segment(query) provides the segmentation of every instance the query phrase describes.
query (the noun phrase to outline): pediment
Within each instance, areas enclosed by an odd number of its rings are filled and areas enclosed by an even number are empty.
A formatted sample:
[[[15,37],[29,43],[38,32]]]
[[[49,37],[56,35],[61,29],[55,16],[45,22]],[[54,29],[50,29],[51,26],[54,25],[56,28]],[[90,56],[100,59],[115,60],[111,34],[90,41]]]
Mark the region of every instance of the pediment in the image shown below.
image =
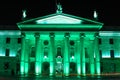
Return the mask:
[[[27,20],[17,23],[17,24],[20,29],[24,29],[28,28],[26,29],[32,28],[32,29],[49,28],[47,29],[52,28],[52,29],[54,28],[58,29],[59,28],[68,28],[66,29],[73,28],[83,29],[86,28],[84,29],[91,28],[99,28],[99,30],[102,26],[104,24],[93,20],[92,20],[84,18],[71,15],[67,14],[63,14],[63,13],[61,14],[53,14],[41,17],[31,19]]]

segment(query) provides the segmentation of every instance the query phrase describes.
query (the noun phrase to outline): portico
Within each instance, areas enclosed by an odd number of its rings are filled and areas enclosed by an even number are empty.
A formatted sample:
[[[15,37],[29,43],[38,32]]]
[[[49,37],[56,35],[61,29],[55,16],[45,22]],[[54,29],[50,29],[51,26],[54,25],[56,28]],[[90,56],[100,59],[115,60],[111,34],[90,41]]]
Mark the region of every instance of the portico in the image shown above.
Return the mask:
[[[20,74],[23,75],[28,75],[30,71],[30,63],[33,62],[34,62],[35,69],[33,70],[35,75],[44,75],[44,72],[48,70],[47,74],[49,74],[49,76],[54,76],[58,74],[59,72],[63,74],[61,75],[68,76],[73,73],[79,76],[82,75],[90,74],[92,75],[96,74],[99,75],[100,73],[100,60],[99,47],[98,40],[99,36],[98,32],[100,28],[101,29],[103,24],[95,21],[71,15],[61,13],[59,14],[53,14],[46,16],[28,20],[18,23],[18,27],[19,27],[22,33],[21,35],[22,39],[21,54]],[[43,69],[43,65],[45,67],[46,65],[46,69]],[[34,51],[30,50],[34,47]],[[72,66],[71,63],[72,63],[76,64]],[[86,65],[88,63],[89,67],[88,65],[86,69]],[[58,67],[60,67],[58,73]],[[45,65],[44,64],[44,63],[49,63]],[[34,55],[36,56],[31,56]]]

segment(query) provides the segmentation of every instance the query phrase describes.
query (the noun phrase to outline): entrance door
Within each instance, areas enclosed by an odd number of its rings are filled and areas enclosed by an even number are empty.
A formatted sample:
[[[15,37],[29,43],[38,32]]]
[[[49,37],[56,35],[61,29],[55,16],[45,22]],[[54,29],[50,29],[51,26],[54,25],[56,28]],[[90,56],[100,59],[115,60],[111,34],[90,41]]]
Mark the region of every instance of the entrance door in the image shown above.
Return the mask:
[[[35,62],[30,62],[29,74],[32,75],[35,73]]]
[[[56,58],[55,69],[56,76],[62,76],[63,72],[63,64],[61,56],[59,56]]]

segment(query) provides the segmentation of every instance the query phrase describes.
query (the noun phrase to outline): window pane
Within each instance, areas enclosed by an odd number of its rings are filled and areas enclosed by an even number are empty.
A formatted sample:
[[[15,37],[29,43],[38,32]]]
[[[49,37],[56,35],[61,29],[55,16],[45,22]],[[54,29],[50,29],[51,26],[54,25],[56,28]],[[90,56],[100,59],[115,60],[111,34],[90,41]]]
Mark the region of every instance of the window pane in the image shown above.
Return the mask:
[[[6,43],[10,43],[10,38],[6,38]]]
[[[6,49],[6,56],[9,56],[9,49]]]
[[[112,44],[113,44],[113,39],[109,39],[109,43]]]

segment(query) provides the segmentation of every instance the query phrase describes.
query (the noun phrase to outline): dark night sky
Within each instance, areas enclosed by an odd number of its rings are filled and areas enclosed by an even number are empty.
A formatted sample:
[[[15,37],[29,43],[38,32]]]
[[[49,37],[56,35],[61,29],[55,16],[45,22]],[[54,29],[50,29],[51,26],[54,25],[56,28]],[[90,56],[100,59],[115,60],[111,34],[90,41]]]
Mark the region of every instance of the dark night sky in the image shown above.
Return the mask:
[[[93,18],[93,10],[95,10],[96,9],[98,13],[98,21],[104,23],[103,29],[101,30],[120,30],[120,12],[119,5],[120,5],[118,1],[114,0],[114,1],[109,0],[109,2],[105,0],[60,0],[61,3],[63,8],[63,13],[69,14],[86,18],[91,19]],[[25,9],[27,10],[27,18],[34,18],[38,17],[43,16],[57,12],[56,11],[56,4],[55,6],[56,1],[54,0],[17,0],[13,1],[9,0],[3,0],[0,4],[0,28],[1,30],[6,29],[13,29],[17,30],[18,29],[16,23],[21,21],[22,14],[22,10]]]

